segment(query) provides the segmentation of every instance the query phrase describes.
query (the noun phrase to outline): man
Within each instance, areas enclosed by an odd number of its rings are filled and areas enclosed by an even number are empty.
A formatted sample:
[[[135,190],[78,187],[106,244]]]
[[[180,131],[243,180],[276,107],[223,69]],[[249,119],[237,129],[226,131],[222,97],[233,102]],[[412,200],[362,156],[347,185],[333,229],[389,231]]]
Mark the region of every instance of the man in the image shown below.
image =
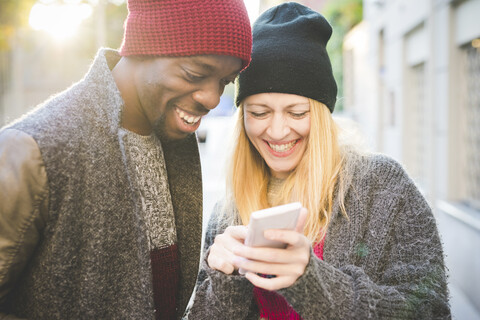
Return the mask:
[[[202,216],[202,201],[200,163],[194,131],[198,128],[202,117],[217,105],[224,88],[250,62],[251,40],[250,23],[242,0],[129,0],[123,45],[119,51],[101,49],[85,78],[67,90],[48,101],[23,118],[0,130],[0,311],[9,318],[19,317],[37,319],[114,319],[174,319],[182,316],[194,287],[199,262]]]

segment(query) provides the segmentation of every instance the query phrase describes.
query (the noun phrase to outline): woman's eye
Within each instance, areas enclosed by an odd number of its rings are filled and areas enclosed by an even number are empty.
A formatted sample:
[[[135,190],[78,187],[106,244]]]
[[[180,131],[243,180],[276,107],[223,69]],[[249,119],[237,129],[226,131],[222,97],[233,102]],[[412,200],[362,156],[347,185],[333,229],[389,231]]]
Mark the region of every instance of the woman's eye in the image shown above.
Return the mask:
[[[266,116],[267,113],[265,112],[250,112],[251,115],[256,118],[260,118]]]
[[[307,114],[307,112],[292,112],[290,113],[293,118],[295,118],[299,119],[305,117]]]

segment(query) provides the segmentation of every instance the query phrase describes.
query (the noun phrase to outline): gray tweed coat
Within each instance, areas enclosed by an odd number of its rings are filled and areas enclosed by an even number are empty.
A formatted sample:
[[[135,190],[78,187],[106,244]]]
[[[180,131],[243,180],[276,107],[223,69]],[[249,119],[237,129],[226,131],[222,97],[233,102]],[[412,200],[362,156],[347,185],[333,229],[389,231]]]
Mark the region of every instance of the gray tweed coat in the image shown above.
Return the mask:
[[[20,120],[4,129],[4,132],[17,130],[32,137],[38,146],[45,166],[48,183],[48,216],[37,245],[23,271],[16,279],[6,279],[15,281],[0,311],[23,317],[39,319],[150,319],[154,317],[150,260],[145,228],[128,174],[123,142],[119,136],[119,129],[123,102],[110,71],[120,58],[114,50],[101,49],[84,79],[48,101]],[[199,263],[202,216],[202,199],[200,162],[195,135],[182,142],[163,146],[175,217],[181,269],[177,316],[181,318],[193,290]],[[1,269],[2,276],[16,273]]]

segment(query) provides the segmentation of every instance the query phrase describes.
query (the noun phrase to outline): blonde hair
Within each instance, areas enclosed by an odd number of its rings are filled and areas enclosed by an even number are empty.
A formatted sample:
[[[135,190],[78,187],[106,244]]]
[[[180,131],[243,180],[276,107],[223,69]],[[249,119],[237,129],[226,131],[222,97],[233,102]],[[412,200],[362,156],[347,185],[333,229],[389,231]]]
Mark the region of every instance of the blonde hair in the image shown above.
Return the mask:
[[[283,185],[280,193],[271,205],[279,205],[294,201],[300,201],[309,211],[304,231],[304,233],[312,242],[318,242],[323,238],[331,218],[335,191],[339,192],[341,210],[346,215],[343,203],[343,187],[342,168],[344,160],[338,141],[338,129],[328,108],[323,104],[309,98],[311,127],[304,156],[296,168],[291,173]],[[248,224],[251,212],[269,207],[267,196],[267,188],[270,177],[269,169],[263,159],[249,140],[245,132],[243,104],[239,106],[234,134],[235,144],[227,175],[227,194],[236,205],[242,224]]]

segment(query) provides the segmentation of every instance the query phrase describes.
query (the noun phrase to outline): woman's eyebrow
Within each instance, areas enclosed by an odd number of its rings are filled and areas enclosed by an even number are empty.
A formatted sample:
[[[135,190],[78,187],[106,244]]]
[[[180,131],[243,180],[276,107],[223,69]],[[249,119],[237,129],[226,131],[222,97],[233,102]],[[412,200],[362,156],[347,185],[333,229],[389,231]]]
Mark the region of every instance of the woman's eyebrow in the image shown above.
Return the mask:
[[[246,102],[245,107],[245,108],[249,107],[253,107],[256,106],[268,108],[269,106],[267,104],[261,103],[249,103],[247,104]]]
[[[244,106],[246,107],[244,108],[257,106],[261,107],[270,108],[268,104],[266,103],[256,102],[254,103],[246,103]],[[295,107],[309,107],[309,103],[294,103],[287,105],[283,108],[288,109]]]
[[[309,107],[309,103],[305,103],[301,102],[302,103],[293,103],[285,107],[288,108],[297,107],[301,107],[306,106],[304,107]]]

